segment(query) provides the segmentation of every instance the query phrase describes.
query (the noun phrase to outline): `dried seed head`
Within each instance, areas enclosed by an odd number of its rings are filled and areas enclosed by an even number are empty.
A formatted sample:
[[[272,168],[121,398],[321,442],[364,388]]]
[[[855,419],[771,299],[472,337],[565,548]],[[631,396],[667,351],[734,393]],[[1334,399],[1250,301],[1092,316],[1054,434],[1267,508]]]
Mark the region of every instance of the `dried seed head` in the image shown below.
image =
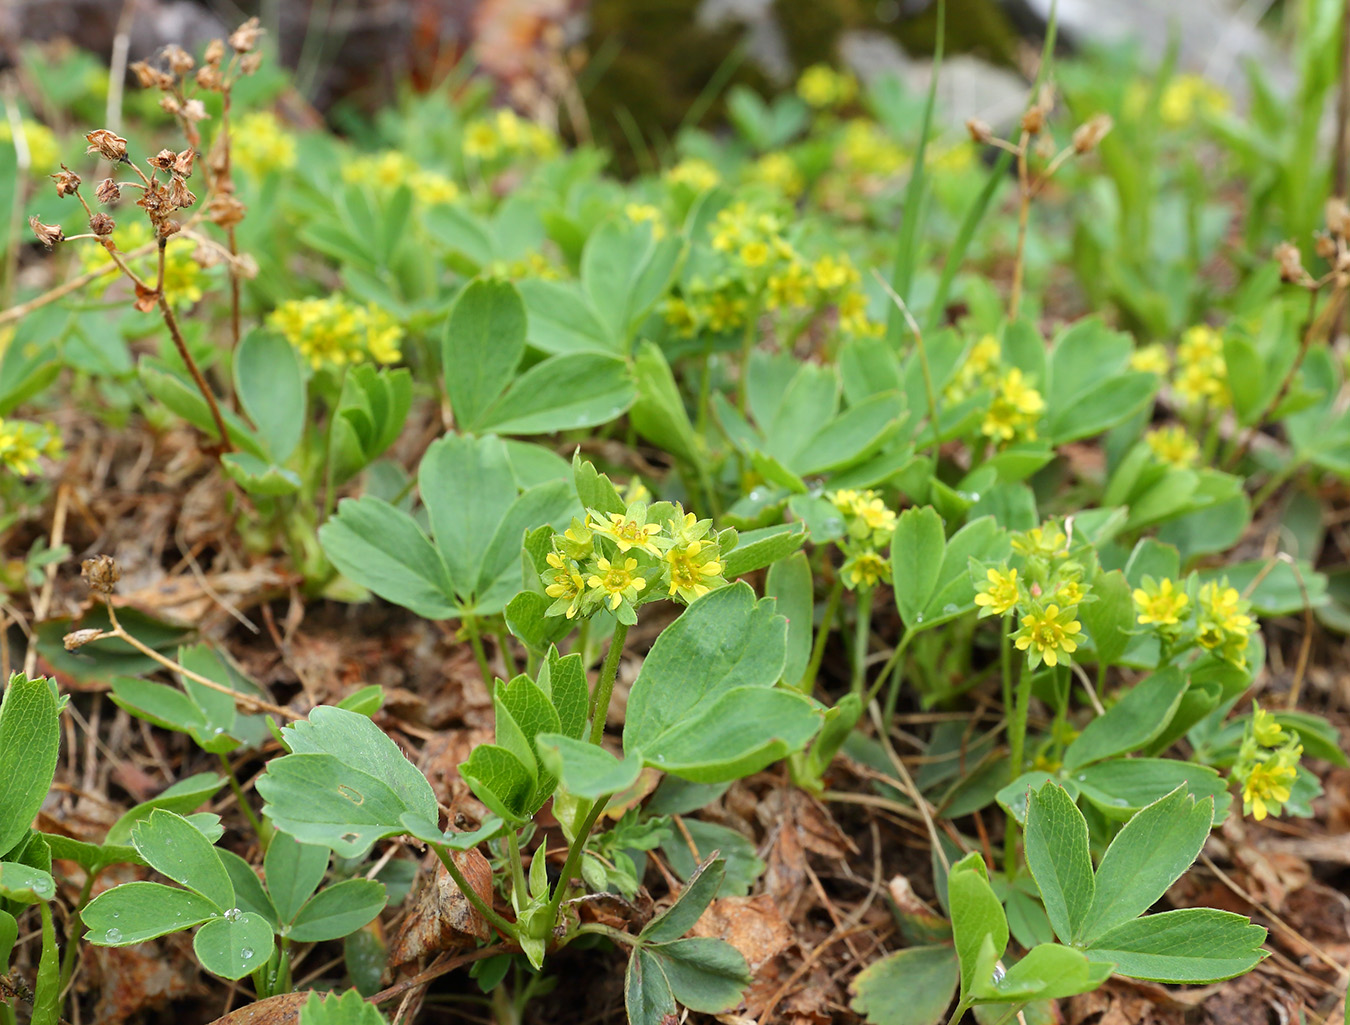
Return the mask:
[[[99,185],[96,190],[95,195],[98,202],[105,204],[113,203],[120,199],[120,187],[114,179],[110,177],[104,179]]]
[[[1111,130],[1113,126],[1112,118],[1106,114],[1098,114],[1077,128],[1072,137],[1072,142],[1075,153],[1084,154],[1096,148]]]
[[[153,157],[149,158],[147,162],[154,168],[158,170],[166,171],[172,168],[177,155],[172,150],[165,148]]]
[[[106,213],[100,211],[95,213],[90,217],[89,224],[91,230],[95,235],[102,236],[108,236],[112,234],[116,226],[114,219]]]
[[[160,73],[143,60],[131,63],[128,67],[135,77],[139,86],[143,88],[157,87]]]
[[[156,225],[156,236],[162,242],[166,240],[171,236],[181,231],[183,227],[182,223],[177,220],[169,218],[161,222]]]
[[[99,629],[95,628],[86,628],[66,634],[63,639],[63,645],[67,651],[75,651],[84,645],[100,638],[104,632]]]
[[[1273,255],[1280,268],[1281,280],[1290,283],[1299,283],[1304,280],[1306,273],[1301,263],[1301,255],[1297,246],[1288,240],[1280,243],[1274,248]]]
[[[243,74],[248,75],[254,74],[258,69],[262,62],[262,55],[261,51],[256,51],[241,58],[240,64],[240,68]]]
[[[1033,136],[1039,133],[1044,126],[1045,116],[1043,111],[1036,105],[1025,111],[1021,119],[1022,130]]]
[[[169,67],[175,74],[182,75],[192,70],[195,65],[195,61],[192,56],[181,47],[172,43],[163,50],[163,56]]]
[[[1320,258],[1330,261],[1336,256],[1337,248],[1335,240],[1326,232],[1319,231],[1314,234],[1314,250]]]
[[[1333,196],[1327,200],[1325,210],[1325,217],[1327,228],[1333,235],[1343,238],[1350,237],[1350,208],[1345,199]]]
[[[208,45],[204,53],[204,60],[207,65],[215,65],[219,63],[223,57],[225,52],[225,47],[223,41],[219,39],[214,39]]]
[[[198,99],[190,99],[182,107],[182,114],[184,118],[190,122],[195,123],[205,120],[208,116],[206,109],[202,101]]]
[[[65,237],[62,228],[57,225],[48,225],[41,223],[36,216],[30,216],[29,221],[30,226],[38,240],[50,250],[57,243],[63,241]]]
[[[198,86],[209,91],[219,91],[223,80],[218,67],[214,64],[207,64],[197,70],[196,79]]]
[[[193,170],[193,165],[196,154],[195,149],[189,148],[180,152],[176,155],[173,167],[174,173],[184,178],[190,177]]]
[[[113,557],[101,554],[82,561],[81,575],[91,590],[104,595],[111,595],[121,575],[120,569]]]
[[[973,117],[966,120],[965,126],[972,140],[980,144],[987,144],[992,140],[993,135],[991,127],[981,119]]]
[[[1052,134],[1047,131],[1038,137],[1034,149],[1035,154],[1041,159],[1047,162],[1051,161],[1056,155],[1057,144]]]
[[[106,159],[115,162],[120,162],[127,159],[127,141],[107,129],[99,129],[87,134],[86,139],[89,144],[87,153],[98,153]]]
[[[182,105],[175,96],[167,93],[159,98],[159,103],[160,107],[169,114],[176,116],[182,111]]]
[[[187,187],[182,178],[174,176],[169,185],[168,195],[169,201],[175,209],[180,209],[192,206],[196,201],[196,196]]]
[[[69,170],[65,165],[61,163],[61,171],[50,176],[55,183],[58,197],[62,197],[76,192],[81,184],[81,179],[79,175]]]
[[[208,218],[219,227],[226,228],[236,225],[242,221],[246,213],[246,206],[231,194],[223,193],[218,193],[211,201],[207,208]]]
[[[237,28],[229,37],[229,45],[238,53],[247,53],[254,49],[262,33],[258,17],[249,19]]]

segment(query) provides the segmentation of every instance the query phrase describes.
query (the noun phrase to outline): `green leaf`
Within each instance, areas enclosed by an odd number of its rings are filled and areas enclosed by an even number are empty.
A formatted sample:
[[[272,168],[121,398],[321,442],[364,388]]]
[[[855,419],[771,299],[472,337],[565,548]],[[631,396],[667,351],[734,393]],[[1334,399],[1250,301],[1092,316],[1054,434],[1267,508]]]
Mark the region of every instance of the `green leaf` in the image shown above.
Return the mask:
[[[1086,820],[1064,789],[1053,782],[1046,782],[1039,791],[1031,792],[1026,820],[1025,853],[1027,864],[1040,891],[1045,910],[1056,935],[1065,943],[1077,942],[1084,920],[1093,904],[1095,889]]]
[[[1136,685],[1103,715],[1091,721],[1065,751],[1063,762],[1065,770],[1071,772],[1082,766],[1141,749],[1166,729],[1187,688],[1187,680],[1178,667],[1170,667],[1150,676]],[[1094,603],[1089,603],[1081,608],[1090,608]]]
[[[304,428],[306,408],[305,387],[298,352],[282,336],[256,328],[243,338],[235,352],[233,367],[236,394],[242,407],[256,428],[259,439],[274,464],[283,464],[299,444]]]
[[[429,619],[445,619],[458,615],[458,608],[453,599],[453,582],[439,553],[408,514],[377,498],[366,496],[359,499],[345,499],[340,503],[338,513],[319,529],[318,535],[325,554],[347,578],[382,597]]]
[[[1225,783],[1214,769],[1207,766],[1184,762],[1174,759],[1136,758],[1114,759],[1084,767],[1070,777],[1081,793],[1109,818],[1123,820],[1184,785],[1197,799],[1214,798],[1214,815],[1221,819],[1230,801]]]
[[[442,346],[442,358],[446,390],[456,422],[461,430],[472,431],[481,428],[486,413],[510,383],[524,353],[526,341],[526,316],[524,304],[518,292],[508,281],[478,279],[469,283],[457,299],[447,320]]]
[[[225,784],[225,777],[207,771],[186,778],[174,784],[155,797],[134,807],[120,817],[109,830],[104,842],[108,844],[129,844],[133,826],[149,816],[157,807],[182,815],[186,815],[199,807]]]
[[[581,656],[578,652],[562,657],[555,647],[550,649],[537,677],[537,684],[548,696],[558,714],[561,733],[573,739],[580,739],[587,729],[589,709],[589,686]]]
[[[628,365],[622,358],[594,353],[575,353],[553,356],[533,366],[518,377],[505,395],[480,421],[481,428],[507,434],[544,434],[605,424],[620,417],[635,400],[636,391]]]
[[[264,860],[264,870],[269,895],[281,923],[291,922],[322,881],[328,867],[329,849],[318,845],[303,844],[283,833],[277,833],[269,845]]]
[[[385,1020],[376,1006],[364,999],[361,993],[354,989],[340,995],[330,992],[322,997],[316,992],[311,992],[299,1013],[299,1025],[384,1025]]]
[[[263,813],[280,829],[302,842],[323,845],[345,857],[362,857],[377,839],[417,829],[437,833],[438,807],[429,783],[394,744],[368,717],[342,709],[321,705],[311,711],[309,720],[290,725],[281,732],[294,754],[273,759],[255,785],[266,802]]]
[[[421,496],[429,516],[432,532],[455,592],[464,598],[471,594],[480,575],[486,553],[509,508],[516,501],[517,491],[507,451],[500,438],[447,435],[430,445],[419,467],[418,479]]]
[[[1036,946],[1006,972],[997,983],[986,983],[980,994],[981,1002],[1021,1003],[1033,997],[1044,999],[1061,999],[1091,991],[1103,984],[1112,973],[1113,964],[1092,961],[1080,951],[1056,944],[1048,943]]]
[[[656,916],[642,929],[638,940],[648,944],[656,944],[678,940],[692,928],[714,898],[721,887],[725,871],[725,863],[718,857],[709,857],[689,879],[676,901],[672,906]]]
[[[192,927],[218,917],[223,911],[204,898],[190,891],[153,882],[136,881],[111,888],[92,900],[83,910],[82,918],[88,930],[87,938],[90,943],[103,946],[126,946]]]
[[[743,992],[752,979],[744,957],[729,943],[717,938],[689,938],[650,946],[645,948],[658,958],[670,988],[679,1003],[691,1010],[708,1014],[717,1014],[730,1010],[740,1003]]]
[[[497,744],[481,744],[474,748],[468,760],[459,766],[460,773],[476,796],[494,813],[514,825],[523,824],[537,809],[533,804],[537,789],[538,779],[534,765],[525,763],[515,752]]]
[[[240,910],[257,913],[267,920],[275,929],[280,927],[281,923],[274,905],[253,867],[241,857],[228,850],[218,850],[218,854],[234,886],[234,906]],[[272,844],[287,838],[284,834],[274,832]]]
[[[574,452],[572,464],[574,486],[582,506],[602,513],[625,512],[627,505],[607,476],[598,472],[592,463],[587,460],[582,459],[579,448]]]
[[[968,523],[954,534],[946,543],[934,590],[917,621],[926,629],[941,624],[973,610],[976,588],[969,571],[970,559],[993,563],[1007,556],[1010,549],[1010,542],[1007,534],[992,517],[983,517]]]
[[[972,852],[951,866],[947,881],[948,903],[950,908],[954,943],[960,963],[960,991],[962,1000],[966,1000],[982,990],[992,977],[995,964],[1002,956],[1008,944],[1008,927],[1002,906],[989,884],[986,868],[979,852]]]
[[[729,580],[769,565],[797,551],[805,543],[806,535],[804,524],[794,523],[747,531],[740,534],[736,547],[723,556],[723,575]]]
[[[573,629],[574,622],[560,616],[548,616],[544,614],[552,604],[552,600],[534,591],[522,591],[508,602],[503,612],[508,629],[535,655],[542,654],[552,645],[560,641]]]
[[[1092,904],[1075,937],[1088,946],[1095,946],[1104,934],[1147,911],[1195,860],[1209,834],[1213,819],[1213,803],[1208,799],[1198,802],[1181,787],[1138,812],[1118,833],[1102,859],[1096,875],[1096,889]]]
[[[233,885],[212,844],[195,828],[178,814],[157,808],[148,818],[138,823],[132,830],[132,843],[145,861],[162,874],[199,894],[223,911],[234,906]]]
[[[1087,953],[1092,959],[1115,962],[1117,974],[1143,980],[1175,984],[1197,984],[1221,981],[1245,973],[1265,958],[1266,952],[1260,948],[1266,939],[1266,930],[1235,914],[1207,908],[1190,908],[1161,913],[1126,922],[1096,938]]]
[[[755,844],[735,829],[696,819],[684,819],[684,826],[689,836],[671,833],[660,846],[672,868],[682,878],[689,878],[698,868],[696,857],[705,857],[717,851],[725,865],[724,877],[716,897],[748,895],[754,883],[765,870],[767,864],[757,856]]]
[[[806,553],[797,552],[773,563],[768,570],[765,585],[765,595],[777,599],[777,612],[787,620],[787,648],[782,680],[789,686],[796,686],[802,678],[808,663],[814,636],[814,597],[812,575]]]
[[[17,921],[12,914],[5,911],[0,911],[0,966],[8,967],[13,948],[17,939],[18,931]]]
[[[528,308],[528,342],[536,349],[553,354],[572,352],[595,352],[613,354],[622,351],[618,341],[608,337],[605,325],[589,304],[578,283],[527,278],[519,282],[519,290]]]
[[[193,949],[204,968],[216,975],[229,980],[237,980],[266,965],[272,954],[274,941],[271,925],[261,916],[251,912],[242,912],[237,915],[215,918],[201,927],[194,938]]]
[[[645,946],[638,946],[633,949],[625,975],[624,987],[625,1007],[630,1025],[665,1025],[668,1019],[675,1016],[676,1004],[668,982],[654,953]]]
[[[936,590],[946,545],[942,519],[932,507],[907,509],[900,514],[892,540],[891,555],[892,573],[897,609],[906,627],[912,628],[921,622],[923,612]]]
[[[594,800],[622,791],[633,785],[640,775],[643,762],[640,754],[631,754],[622,761],[599,746],[557,733],[541,733],[535,738],[540,760],[549,772],[561,780],[563,787],[574,796]]]
[[[624,729],[624,751],[641,753],[647,763],[697,782],[715,782],[748,774],[804,746],[819,726],[820,716],[810,701],[797,693],[772,689],[781,676],[786,655],[786,623],[774,612],[772,599],[757,601],[748,585],[741,583],[713,591],[696,601],[656,640],[631,690]]]
[[[1130,632],[1135,627],[1135,615],[1130,585],[1121,571],[1116,570],[1108,573],[1099,573],[1093,583],[1091,593],[1097,600],[1079,605],[1078,614],[1091,638],[1099,665],[1109,666],[1117,663],[1132,639]]]
[[[850,1007],[871,1025],[942,1025],[959,981],[957,956],[952,946],[944,944],[904,948],[874,962],[856,976],[850,986],[855,995]]]
[[[347,879],[324,888],[305,903],[293,919],[289,932],[290,938],[298,942],[319,942],[341,938],[361,928],[377,917],[388,901],[384,884],[372,879]]]
[[[0,897],[23,904],[32,904],[41,901],[51,901],[56,895],[55,881],[50,872],[32,866],[11,861],[0,861]]]
[[[625,223],[611,218],[591,233],[583,251],[580,270],[583,290],[616,351],[627,352],[628,343],[640,320],[664,292],[672,274],[681,248],[680,237],[672,235],[658,241],[649,226]]]
[[[401,432],[411,405],[412,393],[412,375],[406,368],[377,370],[368,363],[347,368],[337,408],[333,413],[330,455],[334,484],[344,482],[383,453]]]
[[[150,358],[140,359],[137,368],[140,382],[153,397],[212,439],[219,437],[214,418],[205,400],[196,386],[160,361]],[[252,454],[259,459],[265,459],[266,454],[259,440],[240,416],[226,406],[221,406],[220,411],[232,444],[241,451]]]
[[[641,436],[686,462],[695,463],[699,460],[700,446],[672,372],[662,351],[651,341],[643,341],[639,347],[633,363],[637,393],[637,398],[630,411],[630,421]]]
[[[28,679],[23,673],[13,673],[0,703],[0,765],[4,766],[5,784],[0,789],[0,857],[8,853],[25,837],[50,789],[54,776],[60,740],[60,705],[53,684],[45,678]]]

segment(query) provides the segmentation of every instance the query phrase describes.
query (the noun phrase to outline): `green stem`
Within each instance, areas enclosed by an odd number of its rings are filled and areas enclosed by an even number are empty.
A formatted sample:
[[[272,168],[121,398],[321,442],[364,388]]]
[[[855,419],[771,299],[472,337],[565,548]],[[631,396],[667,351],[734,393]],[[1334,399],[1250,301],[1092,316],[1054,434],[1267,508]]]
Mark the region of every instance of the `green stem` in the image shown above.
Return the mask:
[[[837,576],[829,593],[820,626],[817,631],[807,669],[798,685],[798,689],[808,696],[812,694],[823,658],[826,645],[840,601],[843,589],[842,578]]]
[[[738,395],[737,402],[738,411],[745,415],[748,405],[748,363],[757,339],[758,319],[758,303],[752,305],[748,312],[739,361],[739,378],[737,384]]]
[[[601,674],[592,698],[590,711],[591,727],[590,742],[599,745],[602,741],[608,710],[624,644],[629,627],[621,622],[616,623],[610,646],[601,670]]]
[[[63,952],[60,976],[61,991],[65,991],[72,977],[76,958],[85,930],[81,915],[83,909],[89,901],[93,886],[99,872],[89,872],[78,896],[75,908],[70,920],[65,951]]]
[[[513,905],[518,912],[523,905],[528,903],[530,896],[524,873],[518,834],[515,829],[508,829],[506,834],[507,838],[509,860],[513,889]]]
[[[441,844],[433,844],[433,849],[451,877],[469,902],[503,937],[509,940],[515,940],[517,935],[515,926],[490,907],[469,883],[454,861],[451,852]]]
[[[576,929],[573,935],[590,934],[604,936],[619,944],[630,947],[636,946],[636,939],[633,935],[603,924],[597,923],[584,923]]]
[[[561,903],[570,881],[577,872],[581,857],[588,837],[611,795],[603,795],[593,804],[569,848],[568,854],[548,906],[547,920],[556,925]]]
[[[711,337],[704,346],[701,362],[698,403],[696,417],[696,432],[700,438],[706,438],[707,429],[710,418],[711,372],[711,356],[712,350]]]
[[[1009,726],[1011,774],[1014,781],[1021,776],[1024,769],[1024,754],[1031,689],[1032,675],[1020,664]]]
[[[964,1002],[959,1002],[952,1015],[948,1020],[947,1025],[957,1025],[968,1009],[970,1005]]]
[[[504,626],[500,629],[494,631],[507,679],[511,679],[516,675],[517,669],[515,659],[510,648],[510,632]]]
[[[1302,467],[1302,463],[1292,459],[1268,478],[1266,482],[1256,493],[1252,500],[1252,507],[1253,511],[1259,510],[1270,497]]]
[[[40,901],[38,905],[41,921],[42,945],[36,977],[31,1021],[32,1025],[56,1025],[60,1020],[60,997],[62,992],[58,948],[50,904],[46,901]]]
[[[1072,683],[1067,665],[1060,665],[1056,670],[1055,682],[1056,708],[1051,733],[1055,760],[1061,758],[1065,746],[1064,739],[1067,723],[1067,713],[1071,695]]]
[[[490,667],[482,642],[476,617],[467,614],[463,619],[463,624],[476,658],[484,686],[490,696],[494,688],[494,675]]]
[[[248,802],[240,784],[224,752],[218,752],[219,759],[240,808],[248,820],[264,852],[270,844],[270,834],[264,832],[263,827]]]
[[[851,688],[854,694],[862,695],[865,683],[866,656],[870,636],[871,614],[874,594],[872,588],[863,588],[858,591],[853,651],[853,672]]]
[[[901,660],[910,643],[919,631],[907,627],[895,649],[877,676],[864,701],[864,707],[870,704],[878,695],[882,686],[889,677],[891,681],[884,707],[884,721],[889,723],[894,713],[898,700],[899,686],[903,676],[901,669]],[[893,676],[891,670],[897,670]]]

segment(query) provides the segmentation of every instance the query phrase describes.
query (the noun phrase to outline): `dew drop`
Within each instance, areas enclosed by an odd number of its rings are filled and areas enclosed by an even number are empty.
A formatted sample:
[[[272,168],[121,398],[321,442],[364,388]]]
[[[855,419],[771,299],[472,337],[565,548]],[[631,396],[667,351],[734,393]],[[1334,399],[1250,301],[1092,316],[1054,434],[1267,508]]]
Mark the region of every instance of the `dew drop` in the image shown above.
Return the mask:
[[[111,916],[115,919],[120,917],[120,912],[113,912]]]
[[[243,947],[240,952],[242,958],[247,961],[254,956],[253,948]]]
[[[921,613],[915,616],[915,623],[921,623],[925,620]]]
[[[111,943],[118,943],[122,938],[122,934],[120,930],[115,928],[110,928],[106,934],[106,942]]]
[[[1086,782],[1087,778],[1085,774],[1079,774],[1076,778],[1078,782]]]
[[[844,525],[842,520],[832,517],[825,520],[822,524],[826,532],[831,533],[842,531]]]
[[[949,603],[943,607],[943,614],[949,616],[957,614],[959,611],[959,607],[955,604]]]
[[[225,919],[232,922],[237,922],[241,919],[243,914],[240,909],[236,907],[226,911],[224,915]]]
[[[992,980],[995,985],[1001,982],[1005,975],[1005,969],[1000,965],[996,965],[993,970],[992,976]]]

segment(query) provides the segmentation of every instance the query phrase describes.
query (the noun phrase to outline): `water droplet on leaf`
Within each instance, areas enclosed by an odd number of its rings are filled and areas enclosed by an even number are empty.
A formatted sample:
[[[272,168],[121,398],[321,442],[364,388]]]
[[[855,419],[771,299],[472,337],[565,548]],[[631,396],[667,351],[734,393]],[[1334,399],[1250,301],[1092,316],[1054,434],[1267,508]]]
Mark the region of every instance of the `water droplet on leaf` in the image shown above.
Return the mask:
[[[120,930],[115,928],[107,930],[106,937],[106,942],[111,943],[118,943],[122,938],[122,934]]]

